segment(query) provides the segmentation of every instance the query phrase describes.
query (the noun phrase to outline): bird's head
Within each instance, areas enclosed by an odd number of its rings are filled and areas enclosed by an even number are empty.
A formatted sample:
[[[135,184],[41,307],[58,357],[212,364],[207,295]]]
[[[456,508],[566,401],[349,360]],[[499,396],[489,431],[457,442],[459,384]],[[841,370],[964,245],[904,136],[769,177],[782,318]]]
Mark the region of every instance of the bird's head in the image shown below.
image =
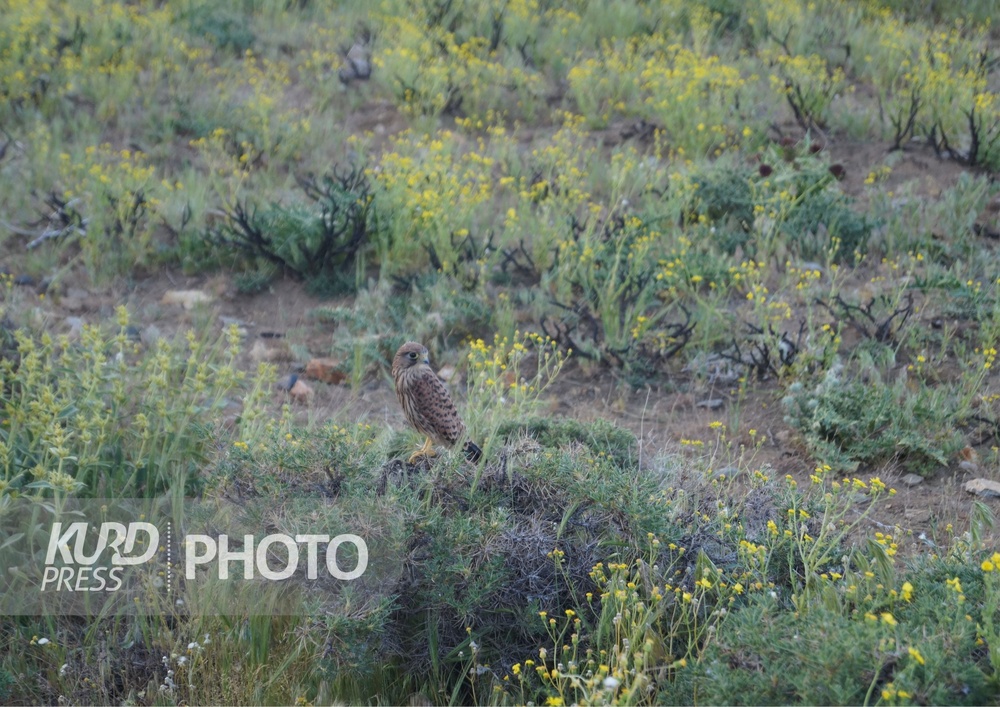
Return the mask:
[[[393,362],[393,370],[404,370],[420,364],[425,364],[429,365],[429,354],[427,348],[418,342],[407,342],[397,350]]]

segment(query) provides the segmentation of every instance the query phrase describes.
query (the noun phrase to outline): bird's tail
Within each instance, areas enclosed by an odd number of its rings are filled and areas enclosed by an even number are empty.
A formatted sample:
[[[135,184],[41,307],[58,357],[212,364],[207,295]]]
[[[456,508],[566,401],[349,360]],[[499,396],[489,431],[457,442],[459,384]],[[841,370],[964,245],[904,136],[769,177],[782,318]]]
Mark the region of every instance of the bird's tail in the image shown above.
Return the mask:
[[[474,463],[479,463],[483,456],[483,452],[480,447],[470,440],[468,440],[464,446],[463,450],[467,459],[468,460]]]

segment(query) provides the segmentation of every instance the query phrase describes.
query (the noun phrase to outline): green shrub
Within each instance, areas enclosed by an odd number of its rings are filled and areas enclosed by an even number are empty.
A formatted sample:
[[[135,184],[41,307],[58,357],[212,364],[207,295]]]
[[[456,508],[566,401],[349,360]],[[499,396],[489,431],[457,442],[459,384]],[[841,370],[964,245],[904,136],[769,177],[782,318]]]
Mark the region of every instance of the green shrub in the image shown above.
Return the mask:
[[[464,463],[459,454],[443,456],[430,469],[421,462],[410,466],[400,459],[382,460],[392,438],[370,425],[343,428],[331,425],[312,435],[292,430],[289,417],[268,424],[260,435],[240,442],[209,473],[209,484],[220,490],[237,491],[246,498],[283,498],[286,509],[297,494],[323,495],[336,505],[362,515],[368,508],[400,519],[406,532],[404,566],[397,584],[388,588],[395,599],[390,616],[366,623],[360,607],[352,624],[326,622],[327,642],[338,647],[339,669],[371,674],[378,665],[393,665],[444,695],[462,686],[464,673],[472,664],[500,671],[536,648],[547,635],[537,612],[562,613],[562,607],[586,604],[585,593],[594,591],[593,567],[611,557],[634,560],[634,548],[645,547],[648,532],[669,540],[680,536],[657,502],[657,480],[638,472],[634,459],[634,436],[605,423],[590,426],[575,422],[556,424],[533,419],[527,425],[544,443],[509,425],[506,442],[496,444],[482,469]],[[361,662],[344,652],[351,645],[377,647]]]
[[[894,627],[881,617],[869,618],[819,606],[808,613],[791,612],[769,597],[756,598],[748,607],[734,612],[718,638],[708,648],[697,668],[691,689],[706,703],[742,705],[794,704],[871,704],[881,699],[887,703],[982,704],[992,699],[993,692],[982,666],[975,661],[975,633],[972,626],[956,625],[950,617],[943,617],[939,604],[925,595],[914,608],[931,609],[925,620],[904,621],[901,612],[896,612]],[[912,647],[924,664],[907,651]],[[945,644],[955,641],[946,651]]]
[[[860,465],[875,465],[897,460],[916,471],[925,473],[948,464],[948,458],[962,446],[947,401],[941,394],[922,386],[914,392],[904,383],[887,384],[873,374],[870,380],[849,377],[842,364],[836,364],[826,372],[820,382],[809,386],[799,382],[792,383],[782,403],[785,411],[785,421],[801,433],[811,451],[821,462],[843,470],[854,470]]]
[[[342,173],[336,170],[318,179],[300,179],[300,186],[311,203],[289,205],[273,204],[260,210],[249,203],[237,204],[226,216],[225,222],[209,234],[217,246],[238,250],[250,258],[298,277],[343,279],[352,276],[365,250],[370,247],[377,231],[378,223],[369,181],[363,169],[355,168]]]

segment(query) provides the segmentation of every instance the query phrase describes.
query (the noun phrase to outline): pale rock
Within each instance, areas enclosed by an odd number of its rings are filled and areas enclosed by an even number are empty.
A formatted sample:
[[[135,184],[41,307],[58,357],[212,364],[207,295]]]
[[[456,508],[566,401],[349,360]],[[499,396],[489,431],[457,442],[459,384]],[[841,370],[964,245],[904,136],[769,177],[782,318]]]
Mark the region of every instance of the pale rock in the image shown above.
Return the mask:
[[[293,401],[302,404],[308,404],[312,400],[314,393],[312,388],[302,380],[297,380],[288,392]]]
[[[902,484],[908,487],[914,487],[923,483],[924,477],[914,473],[909,473],[899,478]]]
[[[191,310],[200,304],[205,304],[212,301],[212,296],[208,293],[202,290],[171,290],[166,292],[161,300],[161,304],[168,305],[180,305],[186,310]]]
[[[723,399],[708,399],[696,403],[695,407],[708,409],[713,411],[722,407],[724,403]]]
[[[263,362],[278,363],[291,361],[293,357],[291,352],[287,345],[283,342],[277,342],[274,344],[269,344],[257,339],[249,352],[250,359],[258,363]]]
[[[982,478],[978,478],[966,482],[963,487],[966,491],[975,495],[985,498],[993,498],[1000,497],[1000,483],[990,480]]]
[[[148,347],[153,347],[162,336],[161,332],[157,326],[153,324],[150,324],[143,329],[140,333],[140,339],[143,344]]]
[[[68,317],[64,320],[64,324],[68,327],[67,335],[72,340],[80,339],[79,338],[82,332],[82,329],[85,323],[82,318],[73,316],[74,317]]]
[[[907,508],[904,512],[905,519],[913,523],[926,523],[931,519],[932,513],[930,509],[926,508]]]

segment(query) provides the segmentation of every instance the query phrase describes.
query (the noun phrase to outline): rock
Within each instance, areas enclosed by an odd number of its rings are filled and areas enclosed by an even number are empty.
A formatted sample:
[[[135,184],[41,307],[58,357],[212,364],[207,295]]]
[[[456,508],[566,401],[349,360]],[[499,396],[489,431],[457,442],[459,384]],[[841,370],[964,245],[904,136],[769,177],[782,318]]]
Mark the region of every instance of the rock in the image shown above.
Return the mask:
[[[131,325],[127,325],[125,328],[125,333],[128,339],[134,343],[139,343],[141,340],[141,333],[138,327]]]
[[[248,328],[250,325],[246,322],[238,318],[226,316],[220,316],[220,321],[223,327],[227,329],[232,326],[236,326],[240,337],[245,339],[248,335]]]
[[[71,312],[80,312],[92,308],[92,301],[91,294],[86,290],[81,288],[71,287],[60,297],[59,302],[62,307]]]
[[[978,478],[966,482],[963,487],[966,491],[975,495],[985,498],[993,498],[1000,497],[1000,483],[990,480],[982,478]]]
[[[959,468],[969,473],[977,473],[979,469],[978,465],[979,455],[973,448],[966,446],[957,454],[960,460],[958,464]]]
[[[18,286],[33,287],[36,283],[34,279],[30,275],[22,274],[15,277],[13,281],[13,284]]]
[[[908,487],[914,487],[924,482],[924,478],[917,474],[913,473],[909,473],[900,478],[900,482],[904,485]]]
[[[191,310],[200,304],[204,304],[212,301],[212,296],[201,290],[171,290],[166,292],[161,300],[161,304],[168,305],[180,305],[186,310]]]
[[[293,360],[293,356],[287,344],[283,342],[277,342],[272,345],[259,340],[254,343],[249,352],[250,359],[256,362],[269,362],[273,363],[286,362]]]
[[[305,377],[333,384],[340,384],[347,378],[347,374],[336,369],[340,365],[340,361],[332,358],[314,358],[307,363],[304,373]]]
[[[60,298],[60,305],[68,311],[76,313],[81,312],[85,309],[84,303],[79,299],[63,296],[65,297]]]
[[[451,381],[455,378],[456,372],[455,367],[450,365],[446,365],[439,370],[437,374],[440,379],[446,383]]]
[[[775,435],[775,439],[782,444],[788,444],[792,438],[792,431],[785,429],[778,431]]]
[[[290,391],[294,386],[298,380],[298,375],[293,373],[281,378],[277,381],[277,386],[284,391]]]
[[[338,76],[342,82],[346,84],[356,79],[363,80],[370,78],[371,72],[371,64],[367,48],[362,43],[355,43],[346,54],[345,63],[338,71]]]
[[[289,393],[293,401],[303,404],[308,404],[312,400],[314,393],[313,389],[301,380],[296,380],[290,389]]]
[[[718,409],[722,407],[724,403],[723,399],[708,399],[696,403],[695,407],[708,409],[713,410]]]
[[[71,340],[75,340],[79,338],[82,332],[82,329],[85,323],[82,318],[73,316],[75,317],[68,317],[64,320],[64,324],[69,328],[67,334]]]
[[[153,347],[162,336],[158,327],[154,324],[150,324],[143,329],[140,333],[140,341],[147,347]]]
[[[931,518],[931,510],[926,508],[907,508],[904,512],[905,519],[914,523],[927,523]]]

